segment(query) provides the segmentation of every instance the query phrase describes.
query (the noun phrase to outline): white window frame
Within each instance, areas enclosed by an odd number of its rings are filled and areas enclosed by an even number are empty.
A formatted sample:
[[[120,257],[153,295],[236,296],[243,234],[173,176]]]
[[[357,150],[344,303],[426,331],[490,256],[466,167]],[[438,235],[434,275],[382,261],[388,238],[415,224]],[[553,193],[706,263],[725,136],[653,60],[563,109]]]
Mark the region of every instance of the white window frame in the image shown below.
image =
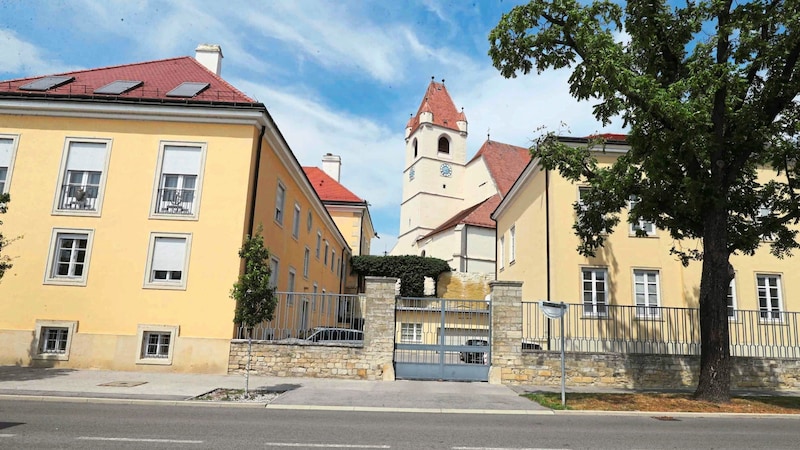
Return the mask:
[[[35,323],[34,340],[33,346],[36,350],[36,354],[32,355],[32,359],[37,360],[64,361],[68,361],[69,359],[73,338],[77,329],[77,321],[41,320],[37,319]],[[53,352],[45,351],[44,347],[47,342],[44,333],[52,329],[62,329],[66,330],[67,334],[65,341],[65,348],[63,352]]]
[[[307,222],[306,226],[307,230],[307,233],[311,233],[313,226],[313,214],[310,208],[307,214]]]
[[[509,265],[512,265],[515,261],[515,245],[516,241],[515,230],[515,225],[512,225],[509,231],[510,235],[510,239],[509,260]]]
[[[72,137],[67,137],[63,146],[60,166],[59,170],[52,209],[52,215],[67,215],[90,216],[98,217],[101,215],[104,196],[106,190],[107,180],[113,140],[108,139]],[[62,208],[61,204],[63,187],[67,182],[67,166],[70,147],[73,143],[81,143],[104,144],[106,148],[105,153],[105,158],[103,162],[103,168],[98,185],[98,190],[94,209],[82,209]]]
[[[637,236],[637,230],[640,229],[644,231],[647,236],[656,236],[656,229],[655,225],[651,222],[639,218],[635,223],[629,223],[629,235],[633,236]],[[629,213],[633,208],[640,200],[638,196],[630,195],[627,201]]]
[[[49,248],[44,284],[53,285],[63,285],[86,286],[87,282],[93,243],[94,229],[53,228]],[[56,248],[62,238],[69,236],[85,236],[87,240],[83,265],[83,270],[81,276],[59,276],[54,274],[56,267],[56,259],[58,255]]]
[[[310,249],[306,246],[304,251],[303,270],[303,275],[305,279],[307,279],[309,274],[310,258]]]
[[[203,142],[173,141],[161,141],[159,144],[158,156],[153,185],[153,190],[150,208],[149,218],[154,219],[183,220],[198,220],[201,201],[207,151],[207,144]],[[181,213],[167,213],[159,212],[158,204],[162,201],[159,199],[158,192],[162,187],[164,156],[166,151],[166,147],[178,147],[195,148],[200,150],[200,154],[199,167],[194,190],[191,214]],[[188,175],[186,174],[176,174],[179,175]]]
[[[270,284],[272,287],[277,289],[279,281],[280,265],[280,259],[274,255],[270,255]]]
[[[327,266],[328,262],[329,246],[329,244],[327,240],[323,243],[325,244],[324,247],[323,262],[324,266]]]
[[[149,365],[173,365],[175,343],[179,335],[179,325],[161,325],[139,324],[137,327],[137,345],[136,364]],[[151,333],[154,334],[169,334],[168,353],[163,357],[150,356],[146,354],[147,343],[146,340]]]
[[[19,135],[0,134],[0,139],[5,140],[11,140],[10,151],[10,157],[8,162],[8,166],[0,166],[6,168],[6,172],[5,179],[1,181],[3,184],[0,188],[0,194],[7,193],[10,191],[10,187],[16,155],[18,149],[19,139]]]
[[[633,296],[635,308],[635,318],[659,318],[661,305],[660,296],[660,271],[656,269],[634,269],[632,278],[633,282]],[[642,284],[637,281],[637,275],[655,275],[655,282],[651,283],[648,277],[644,278]],[[637,287],[640,283],[643,287],[642,292],[644,303],[640,304],[637,294]],[[650,293],[648,288],[651,284],[655,284],[655,293]]]
[[[733,278],[730,283],[727,294],[727,316],[729,320],[734,321],[737,319],[736,314],[738,300],[737,302],[736,279],[737,278]]]
[[[781,322],[783,309],[782,280],[782,275],[775,273],[756,273],[756,299],[758,303],[759,317],[761,322]],[[762,285],[761,282],[762,277],[765,281],[768,279],[774,280],[776,284]],[[775,289],[776,298],[774,298],[770,290]],[[771,303],[774,299],[777,303],[777,307]],[[762,298],[764,302],[762,307]],[[762,297],[762,289],[764,294]]]
[[[498,256],[499,262],[498,260],[500,270],[503,270],[505,266],[505,250],[504,245],[505,241],[504,236],[500,236],[498,246]]]
[[[292,235],[295,239],[299,238],[300,227],[301,213],[301,207],[299,203],[295,202],[294,205],[293,216]]]
[[[294,267],[290,266],[288,270],[287,281],[287,306],[291,307],[294,303],[294,294],[296,287],[296,271]]]
[[[189,265],[192,242],[192,233],[150,232],[144,282],[143,287],[149,289],[186,290],[189,270]],[[174,280],[154,280],[152,277],[153,265],[153,261],[155,250],[155,243],[158,238],[185,239],[185,253],[181,279],[176,281]]]
[[[757,216],[758,218],[759,223],[763,217],[769,217],[772,213],[772,209],[765,205],[761,205],[758,210]],[[765,242],[771,242],[775,240],[775,236],[771,234],[769,235],[761,235],[761,240]]]
[[[609,293],[609,273],[607,267],[581,267],[581,295],[582,293],[583,316],[592,317],[608,317]],[[602,281],[602,292],[596,288]],[[598,298],[602,293],[602,303]],[[591,298],[587,302],[587,293]],[[586,277],[588,271],[590,278]],[[587,283],[589,283],[589,288],[587,291]],[[602,274],[602,279],[597,275]],[[588,307],[591,311],[586,311]]]
[[[286,195],[286,187],[279,179],[278,181],[276,191],[275,211],[273,216],[274,222],[282,227],[284,222],[285,211]]]
[[[401,323],[400,336],[400,343],[423,343],[423,323]]]
[[[321,231],[318,230],[317,235],[316,245],[315,256],[318,261],[320,258],[321,247],[322,239],[322,235]]]
[[[331,249],[331,264],[330,266],[331,272],[335,272],[336,259],[335,258],[336,253],[334,249]]]

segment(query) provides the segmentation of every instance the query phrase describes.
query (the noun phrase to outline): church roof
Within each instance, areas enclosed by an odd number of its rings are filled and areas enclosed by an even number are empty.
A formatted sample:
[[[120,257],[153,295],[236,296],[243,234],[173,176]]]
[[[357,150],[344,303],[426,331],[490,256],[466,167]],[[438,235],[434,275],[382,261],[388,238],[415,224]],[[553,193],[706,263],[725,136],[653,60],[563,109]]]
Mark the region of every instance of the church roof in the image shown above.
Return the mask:
[[[354,203],[365,204],[364,200],[357,196],[318,167],[302,167],[305,173],[318,195],[323,202],[335,202]]]
[[[455,106],[443,82],[439,83],[432,80],[429,85],[416,114],[408,122],[407,127],[411,127],[411,134],[417,129],[420,123],[420,114],[424,112],[431,112],[433,116],[433,124],[452,130],[459,131],[457,122],[461,120],[466,121],[466,117],[463,111],[458,111]]]
[[[487,140],[481,147],[472,159],[470,163],[482,157],[501,195],[505,196],[531,159],[530,150],[526,148],[489,140]]]
[[[491,214],[501,201],[501,197],[497,194],[476,204],[459,212],[427,234],[418,239],[421,240],[457,226],[457,225],[462,224],[494,229],[496,226],[495,222],[491,219]]]
[[[206,68],[192,57],[180,57],[55,74],[47,77],[38,76],[4,81],[0,81],[0,96],[18,96],[48,98],[70,98],[107,100],[111,99],[135,101],[147,100],[165,102],[196,103],[255,104],[255,101]],[[183,92],[170,92],[185,82],[196,83]],[[114,82],[124,81],[128,84],[119,86],[106,86]],[[31,86],[30,83],[38,82],[39,86]]]

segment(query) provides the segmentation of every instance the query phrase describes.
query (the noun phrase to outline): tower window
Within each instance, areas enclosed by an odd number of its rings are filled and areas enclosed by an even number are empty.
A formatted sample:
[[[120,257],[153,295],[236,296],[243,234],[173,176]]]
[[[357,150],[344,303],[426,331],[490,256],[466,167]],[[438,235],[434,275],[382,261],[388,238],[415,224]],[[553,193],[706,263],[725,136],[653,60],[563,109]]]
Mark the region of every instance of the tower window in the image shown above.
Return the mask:
[[[450,149],[449,140],[445,137],[441,137],[438,142],[438,152],[440,153],[444,153],[448,154],[450,153]]]
[[[418,155],[418,143],[416,137],[413,141],[413,155],[415,159]]]

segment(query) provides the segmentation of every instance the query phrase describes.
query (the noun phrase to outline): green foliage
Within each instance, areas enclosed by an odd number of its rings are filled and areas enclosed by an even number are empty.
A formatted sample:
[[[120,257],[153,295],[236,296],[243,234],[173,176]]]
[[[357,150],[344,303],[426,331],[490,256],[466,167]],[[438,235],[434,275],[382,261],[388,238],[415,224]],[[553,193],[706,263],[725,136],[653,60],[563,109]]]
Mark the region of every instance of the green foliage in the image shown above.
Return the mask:
[[[271,271],[269,263],[269,251],[264,246],[261,226],[253,237],[248,236],[239,252],[239,256],[244,260],[245,270],[234,285],[230,295],[236,302],[234,322],[251,328],[262,322],[271,320],[277,304],[277,298],[274,288],[270,284],[270,277]]]
[[[429,277],[437,281],[439,275],[445,272],[449,272],[451,269],[447,262],[438,258],[415,256],[381,256],[365,255],[363,256],[354,256],[351,261],[352,271],[362,276],[375,276],[399,278],[401,281],[400,294],[405,297],[422,297],[424,293],[424,278]]]
[[[629,224],[644,219],[667,231],[674,242],[672,252],[686,265],[692,260],[703,260],[700,296],[702,355],[698,397],[725,402],[729,396],[729,367],[728,326],[725,314],[726,291],[734,273],[729,263],[731,253],[753,254],[769,235],[772,254],[783,258],[799,246],[796,226],[800,220],[800,144],[800,65],[800,26],[794,2],[701,0],[674,7],[667,1],[629,1],[621,5],[607,0],[585,4],[576,0],[534,0],[505,14],[489,37],[494,65],[505,77],[570,67],[569,90],[578,100],[595,100],[594,116],[605,125],[618,116],[628,125],[630,150],[609,167],[599,167],[590,148],[602,150],[602,141],[576,147],[545,133],[534,150],[541,164],[570,180],[590,185],[585,212],[579,213],[575,228],[581,242],[578,252],[591,256],[604,242],[603,231],[609,232],[620,222],[620,212],[632,195],[641,200],[626,213]],[[759,169],[772,168],[771,179],[759,178]]]
[[[523,396],[537,403],[546,408],[554,410],[571,410],[572,408],[568,405],[562,405],[561,400],[560,393],[555,393],[538,392],[525,394]]]
[[[2,279],[6,271],[12,267],[9,256],[3,256],[2,253],[3,249],[8,246],[9,242],[3,235],[1,230],[0,233],[0,279]],[[9,194],[0,193],[0,214],[6,213],[7,209],[7,205],[10,200]],[[0,220],[0,225],[4,224]]]

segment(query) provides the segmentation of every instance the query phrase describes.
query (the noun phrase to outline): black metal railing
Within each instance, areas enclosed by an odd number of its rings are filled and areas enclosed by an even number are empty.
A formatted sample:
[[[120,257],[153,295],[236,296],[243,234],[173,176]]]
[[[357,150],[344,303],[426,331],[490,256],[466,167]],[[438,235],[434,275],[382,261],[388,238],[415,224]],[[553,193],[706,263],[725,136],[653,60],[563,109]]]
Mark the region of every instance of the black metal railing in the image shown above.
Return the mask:
[[[692,355],[700,355],[700,332],[699,309],[691,308],[606,305],[601,308],[591,308],[581,304],[570,304],[565,317],[564,350],[570,352],[609,353],[638,353]],[[783,357],[793,358],[800,357],[800,312],[768,312],[756,310],[729,310],[730,352],[734,356]],[[540,310],[538,302],[522,302],[523,324],[523,342],[537,345],[543,350],[561,350],[560,320],[547,319]]]
[[[157,200],[154,213],[161,214],[190,215],[194,213],[194,209],[195,189],[189,189],[163,188],[158,190],[157,195]]]
[[[363,330],[364,322],[363,310],[365,295],[311,293],[303,292],[277,292],[278,302],[272,320],[261,324],[253,328],[251,338],[259,340],[275,340],[298,339],[305,340],[321,328],[357,330]],[[245,328],[241,326],[236,326],[234,339],[247,339],[247,334]]]
[[[97,206],[97,200],[100,186],[92,185],[66,184],[61,186],[61,192],[59,200],[59,209],[64,210],[96,210]]]

